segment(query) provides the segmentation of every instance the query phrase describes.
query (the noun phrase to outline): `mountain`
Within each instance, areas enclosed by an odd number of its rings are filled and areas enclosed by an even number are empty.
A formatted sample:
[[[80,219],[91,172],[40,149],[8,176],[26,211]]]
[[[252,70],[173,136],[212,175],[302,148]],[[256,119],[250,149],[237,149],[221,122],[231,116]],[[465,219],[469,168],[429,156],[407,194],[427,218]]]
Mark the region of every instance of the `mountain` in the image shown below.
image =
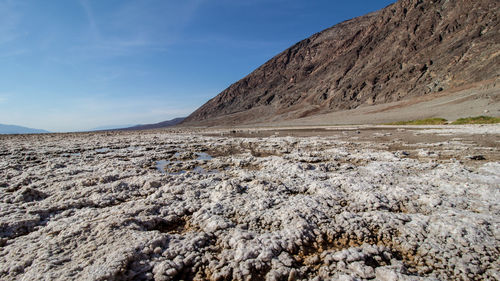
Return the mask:
[[[128,128],[134,126],[136,126],[132,124],[127,124],[129,125],[113,125],[101,126],[90,129],[89,131],[97,131],[110,130],[114,130]]]
[[[170,127],[174,126],[181,123],[183,120],[184,122],[185,117],[180,117],[182,118],[177,118],[170,120],[152,124],[148,124],[138,125],[126,128],[120,129],[121,130],[139,130],[156,129]]]
[[[290,120],[311,116],[372,106],[453,92],[457,89],[483,86],[489,83],[497,83],[500,76],[500,0],[401,0],[381,10],[343,22],[303,40],[273,58],[239,81],[235,83],[195,111],[184,121],[183,125],[235,125]]]
[[[44,130],[38,129],[34,129],[21,126],[13,125],[0,124],[0,134],[34,134],[45,133],[49,133],[49,132]]]

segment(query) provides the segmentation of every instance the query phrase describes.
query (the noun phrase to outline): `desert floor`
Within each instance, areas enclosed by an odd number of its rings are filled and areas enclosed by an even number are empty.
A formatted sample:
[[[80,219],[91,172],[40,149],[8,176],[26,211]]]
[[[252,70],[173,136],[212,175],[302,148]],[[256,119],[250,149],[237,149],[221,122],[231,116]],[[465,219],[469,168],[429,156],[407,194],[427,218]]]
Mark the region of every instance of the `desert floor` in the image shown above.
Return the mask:
[[[446,126],[337,126],[227,129],[179,129],[136,132],[117,132],[0,136],[0,280],[278,280],[359,280],[376,278],[380,280],[500,280],[500,125]]]

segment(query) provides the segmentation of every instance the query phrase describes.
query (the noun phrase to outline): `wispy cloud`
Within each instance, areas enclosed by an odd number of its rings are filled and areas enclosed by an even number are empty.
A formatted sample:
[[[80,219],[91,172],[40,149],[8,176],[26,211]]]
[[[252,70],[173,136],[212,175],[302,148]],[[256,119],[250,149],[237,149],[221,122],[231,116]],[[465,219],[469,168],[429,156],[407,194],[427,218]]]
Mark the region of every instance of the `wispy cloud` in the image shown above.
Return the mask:
[[[20,20],[20,15],[16,11],[15,7],[17,2],[6,0],[2,0],[4,1],[0,1],[0,46],[4,44],[8,43],[22,36],[22,32],[19,32],[18,27]]]
[[[14,99],[15,99],[16,95],[11,92],[7,92],[9,91],[5,92],[0,92],[0,104],[6,104]]]
[[[108,73],[102,74],[91,79],[92,81],[97,82],[102,82],[106,83],[117,79],[121,77],[123,75],[119,72],[110,72]]]
[[[26,49],[21,49],[9,50],[0,53],[0,58],[10,58],[15,57],[29,53],[29,50],[25,48]]]
[[[100,10],[97,14],[89,0],[79,0],[86,18],[87,24],[87,40],[82,44],[75,45],[73,51],[85,57],[107,57],[126,56],[137,52],[152,51],[161,52],[167,50],[167,46],[176,43],[180,33],[193,19],[197,11],[205,0],[169,1],[128,1],[109,10]]]
[[[88,0],[80,0],[80,4],[82,7],[84,11],[92,36],[96,39],[100,39],[100,33],[96,20],[94,16],[93,10]]]
[[[140,112],[148,116],[172,115],[188,113],[195,108],[188,106],[175,105],[165,99],[159,98],[155,98],[150,95],[149,94],[147,99],[139,96],[127,97],[112,97],[104,95],[98,95],[94,94],[89,97],[81,98],[74,98],[71,103],[76,105],[76,109],[86,112],[121,112],[133,114],[135,112]]]

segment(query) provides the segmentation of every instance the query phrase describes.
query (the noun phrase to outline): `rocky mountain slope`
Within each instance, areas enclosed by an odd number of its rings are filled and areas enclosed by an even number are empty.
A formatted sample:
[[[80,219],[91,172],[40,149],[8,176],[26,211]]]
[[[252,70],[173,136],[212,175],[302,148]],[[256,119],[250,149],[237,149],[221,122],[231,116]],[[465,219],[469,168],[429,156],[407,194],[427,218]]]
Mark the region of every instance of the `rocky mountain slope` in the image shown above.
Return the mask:
[[[184,124],[204,124],[208,125],[231,124],[246,124],[293,119],[320,114],[409,99],[479,83],[497,80],[500,75],[500,28],[499,24],[500,0],[401,0],[381,10],[338,24],[298,43],[278,55],[241,80],[232,85],[197,110],[186,119]]]

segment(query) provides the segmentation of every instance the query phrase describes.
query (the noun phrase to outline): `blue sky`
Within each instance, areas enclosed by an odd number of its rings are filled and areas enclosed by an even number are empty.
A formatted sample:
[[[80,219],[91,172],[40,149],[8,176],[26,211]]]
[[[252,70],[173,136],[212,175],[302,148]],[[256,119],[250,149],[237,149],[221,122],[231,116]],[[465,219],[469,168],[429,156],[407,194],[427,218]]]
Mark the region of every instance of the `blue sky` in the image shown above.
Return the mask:
[[[377,10],[391,4],[393,0],[352,0],[346,1],[324,0],[138,0],[0,0],[0,123],[13,124],[55,131],[74,131],[109,125],[152,123],[187,115],[230,85],[291,45],[339,22]]]

